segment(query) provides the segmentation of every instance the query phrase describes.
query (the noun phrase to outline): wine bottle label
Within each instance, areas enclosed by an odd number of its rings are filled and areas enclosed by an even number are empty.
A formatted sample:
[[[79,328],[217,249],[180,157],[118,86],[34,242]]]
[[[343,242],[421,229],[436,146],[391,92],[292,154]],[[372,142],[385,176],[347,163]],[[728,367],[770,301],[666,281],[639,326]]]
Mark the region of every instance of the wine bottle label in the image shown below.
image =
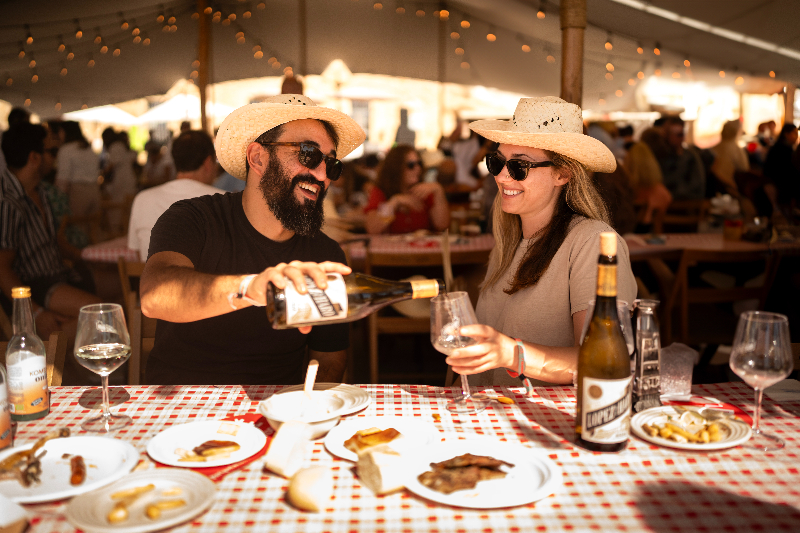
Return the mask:
[[[46,361],[44,356],[36,356],[27,358],[15,364],[8,366],[8,392],[11,414],[28,415],[45,411],[49,407],[47,382]]]
[[[439,286],[436,280],[420,280],[416,281],[412,280],[411,284],[413,292],[412,299],[427,298],[432,298],[437,296],[439,292]]]
[[[12,431],[10,413],[10,408],[8,403],[7,392],[5,383],[0,383],[0,450],[12,445]]]
[[[597,296],[617,296],[617,291],[616,285],[617,277],[617,265],[598,265],[597,292]]]
[[[631,411],[631,389],[632,377],[613,380],[584,377],[582,385],[581,412],[581,437],[586,441],[603,444],[619,443],[627,440],[629,436]]]
[[[327,273],[328,288],[324,290],[318,288],[312,279],[306,275],[305,281],[308,291],[305,295],[298,293],[293,283],[289,282],[284,290],[286,305],[286,325],[301,325],[306,323],[340,319],[346,317],[348,312],[348,300],[345,282],[341,274],[335,273]]]

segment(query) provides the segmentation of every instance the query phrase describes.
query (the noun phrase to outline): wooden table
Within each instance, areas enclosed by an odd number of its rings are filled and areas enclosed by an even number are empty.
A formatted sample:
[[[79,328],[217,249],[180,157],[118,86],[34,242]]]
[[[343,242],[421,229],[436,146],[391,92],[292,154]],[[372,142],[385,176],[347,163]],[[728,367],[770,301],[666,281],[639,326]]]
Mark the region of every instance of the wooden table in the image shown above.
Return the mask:
[[[306,450],[305,466],[320,465],[333,469],[334,498],[321,514],[299,512],[285,502],[286,480],[263,472],[258,461],[231,473],[218,482],[215,502],[205,514],[175,530],[183,532],[254,531],[317,532],[384,531],[388,532],[603,531],[797,531],[800,520],[800,401],[784,401],[779,405],[764,396],[762,427],[768,432],[780,435],[788,445],[776,453],[762,453],[740,448],[701,453],[661,448],[632,437],[627,450],[618,454],[592,454],[571,445],[575,407],[574,387],[537,388],[535,398],[524,398],[522,389],[496,388],[497,392],[516,399],[516,405],[493,404],[479,415],[453,416],[444,406],[459,390],[420,386],[361,385],[373,401],[365,410],[350,417],[384,415],[412,417],[435,424],[445,439],[482,437],[523,444],[554,460],[563,471],[563,485],[549,498],[525,506],[487,511],[447,507],[423,500],[405,491],[376,498],[354,475],[353,464],[330,456],[319,440]],[[130,442],[143,454],[141,468],[155,468],[145,454],[146,443],[159,432],[175,424],[209,418],[217,419],[256,412],[258,403],[280,389],[273,386],[178,386],[126,387],[130,399],[111,409],[132,416],[135,423],[112,436]],[[86,408],[86,396],[98,398],[97,390],[56,386],[52,391],[52,412],[43,420],[20,423],[16,443],[30,442],[55,427],[67,426],[80,435],[79,423],[93,412]],[[74,531],[64,518],[65,501],[25,506],[33,518],[33,533]],[[752,415],[753,390],[741,382],[696,386],[693,392],[735,404]],[[114,387],[111,398],[120,401],[124,391]],[[434,422],[432,414],[439,414],[442,420]]]

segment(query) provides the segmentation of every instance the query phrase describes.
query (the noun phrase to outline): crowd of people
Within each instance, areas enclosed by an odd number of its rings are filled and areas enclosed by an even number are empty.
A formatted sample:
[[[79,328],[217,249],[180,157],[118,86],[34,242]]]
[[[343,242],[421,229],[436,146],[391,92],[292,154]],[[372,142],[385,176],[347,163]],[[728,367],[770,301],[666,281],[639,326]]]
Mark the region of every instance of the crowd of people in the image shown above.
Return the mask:
[[[436,152],[421,152],[411,145],[399,143],[385,153],[341,161],[364,141],[365,134],[352,118],[296,94],[284,94],[237,109],[223,122],[214,138],[187,125],[165,145],[152,139],[146,144],[147,164],[138,169],[125,132],[103,131],[103,153],[95,153],[76,122],[31,123],[26,112],[14,109],[2,139],[4,162],[0,189],[0,299],[9,314],[11,287],[31,285],[36,325],[41,336],[60,330],[73,337],[79,307],[100,301],[79,255],[87,237],[63,227],[71,218],[96,214],[108,200],[133,203],[126,225],[129,245],[146,263],[140,286],[143,314],[160,320],[146,372],[150,383],[299,383],[307,352],[320,362],[320,380],[339,381],[344,369],[349,330],[341,325],[273,331],[263,317],[267,282],[283,288],[288,278],[304,293],[307,276],[324,289],[328,272],[349,273],[337,234],[327,230],[335,219],[346,220],[349,231],[369,233],[440,232],[450,227],[454,203],[476,206],[496,239],[476,310],[481,325],[463,328],[479,342],[448,357],[448,363],[480,385],[511,384],[504,369],[527,368],[525,376],[543,383],[569,383],[576,366],[579,334],[593,290],[600,232],[650,231],[673,202],[702,201],[722,192],[739,200],[744,216],[797,217],[800,177],[797,127],[787,123],[773,140],[766,127],[754,146],[740,147],[740,122],[725,123],[719,144],[704,151],[686,142],[686,125],[678,116],[663,117],[634,139],[633,128],[604,123],[584,125],[579,107],[554,97],[523,98],[510,121],[459,121],[453,133],[443,138]],[[624,239],[618,237],[620,298],[632,302],[637,290]]]

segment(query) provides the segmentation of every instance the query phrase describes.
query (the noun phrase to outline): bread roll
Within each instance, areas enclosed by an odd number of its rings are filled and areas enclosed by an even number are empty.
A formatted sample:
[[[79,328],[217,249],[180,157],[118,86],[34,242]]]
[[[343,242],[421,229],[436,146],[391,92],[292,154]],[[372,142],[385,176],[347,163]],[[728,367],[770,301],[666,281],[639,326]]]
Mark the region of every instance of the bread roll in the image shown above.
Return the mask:
[[[287,496],[289,503],[301,510],[319,512],[327,506],[331,500],[333,493],[333,479],[331,469],[324,467],[318,466],[299,470],[290,480]]]
[[[359,455],[357,463],[357,470],[360,481],[377,495],[385,494],[404,488],[404,482],[406,471],[407,461],[404,462],[402,456],[392,448],[390,444],[374,447]]]

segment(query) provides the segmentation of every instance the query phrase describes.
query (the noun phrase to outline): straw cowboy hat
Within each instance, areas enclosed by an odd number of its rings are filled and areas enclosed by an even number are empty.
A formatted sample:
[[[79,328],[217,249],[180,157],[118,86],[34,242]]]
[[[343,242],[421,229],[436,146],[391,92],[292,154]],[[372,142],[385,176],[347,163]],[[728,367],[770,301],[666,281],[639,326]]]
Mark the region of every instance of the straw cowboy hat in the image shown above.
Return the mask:
[[[616,160],[611,151],[601,142],[583,133],[583,121],[580,107],[556,97],[521,98],[510,121],[492,120],[479,120],[469,124],[470,129],[491,141],[506,144],[531,147],[555,152],[580,162],[589,170],[600,172],[613,172],[616,168]]]
[[[215,148],[218,161],[227,172],[241,180],[246,180],[246,150],[249,144],[265,132],[275,127],[295,120],[306,119],[323,120],[332,124],[339,137],[336,155],[340,160],[364,142],[365,134],[361,127],[351,118],[342,112],[329,108],[319,106],[308,97],[292,94],[284,94],[266,98],[263,102],[246,105],[231,112],[221,124],[215,142]]]

